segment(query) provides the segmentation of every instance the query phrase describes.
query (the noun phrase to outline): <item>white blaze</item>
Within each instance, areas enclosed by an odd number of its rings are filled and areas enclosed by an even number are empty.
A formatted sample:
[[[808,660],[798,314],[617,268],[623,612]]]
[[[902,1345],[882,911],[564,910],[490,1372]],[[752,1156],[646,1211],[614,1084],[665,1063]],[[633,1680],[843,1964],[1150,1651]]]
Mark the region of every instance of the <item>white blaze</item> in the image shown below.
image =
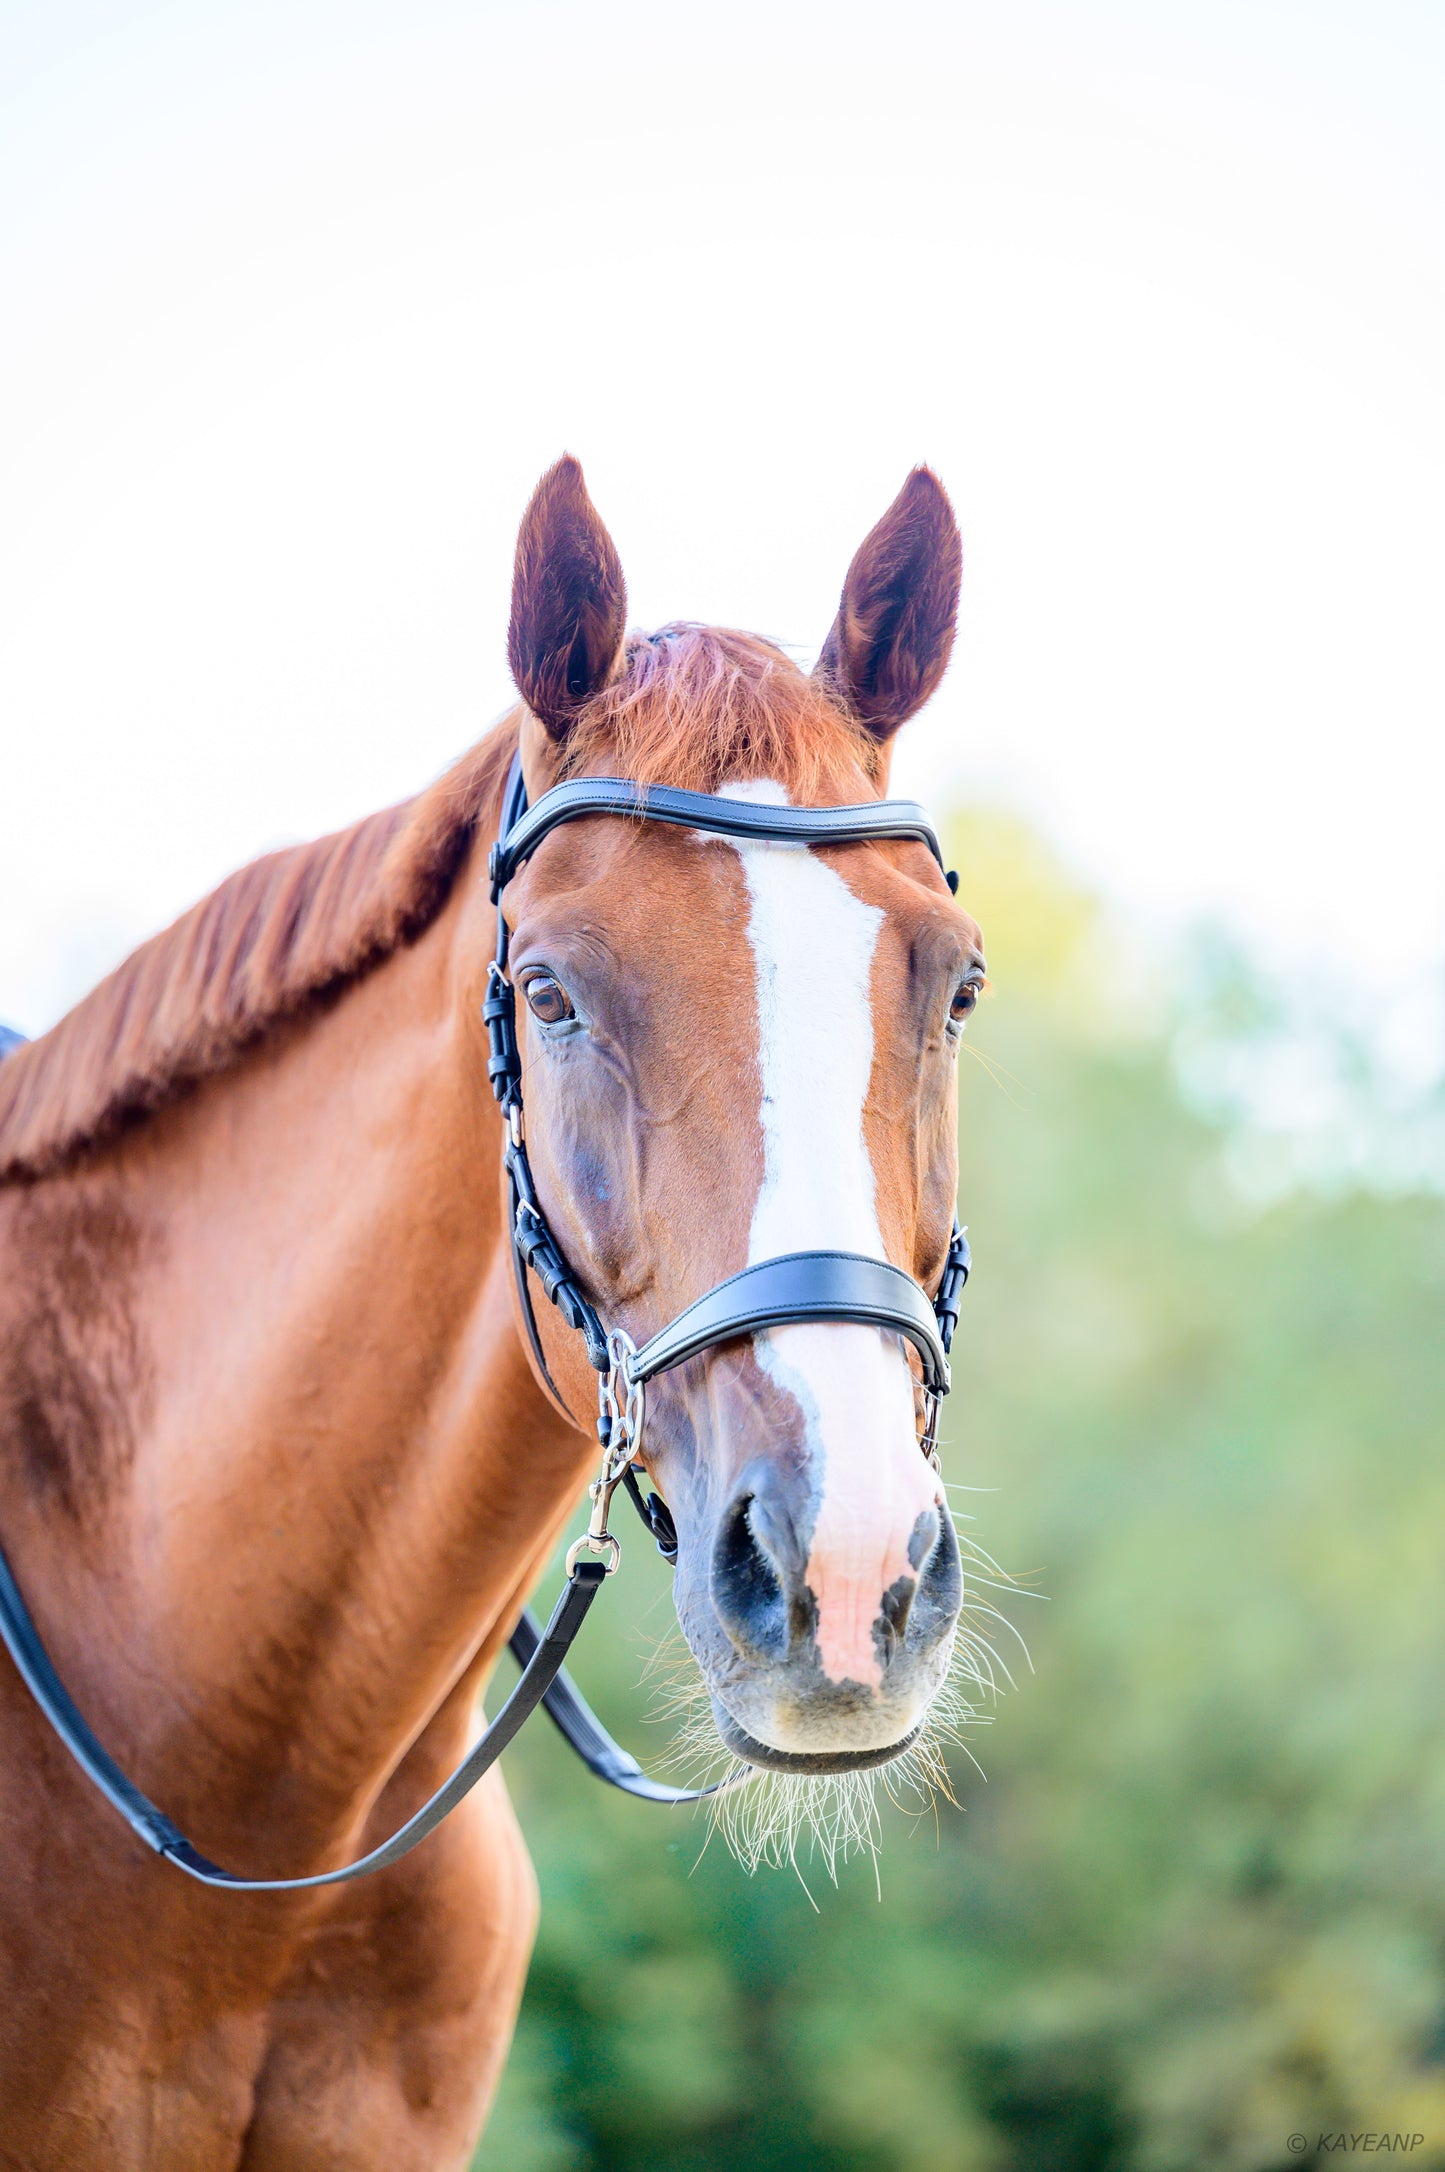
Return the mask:
[[[870,973],[883,913],[856,897],[839,875],[806,846],[737,840],[751,905],[749,936],[756,969],[764,1170],[750,1232],[748,1264],[804,1249],[840,1249],[886,1258],[862,1119],[875,1052]],[[819,1608],[818,1643],[825,1674],[878,1685],[882,1673],[872,1635],[884,1593],[900,1577],[915,1574],[906,1550],[917,1517],[936,1501],[933,1477],[917,1446],[912,1378],[898,1337],[866,1326],[799,1322],[756,1337],[758,1362],[803,1411],[818,1503],[807,1574]],[[773,782],[729,786],[722,795],[787,805],[787,793]]]

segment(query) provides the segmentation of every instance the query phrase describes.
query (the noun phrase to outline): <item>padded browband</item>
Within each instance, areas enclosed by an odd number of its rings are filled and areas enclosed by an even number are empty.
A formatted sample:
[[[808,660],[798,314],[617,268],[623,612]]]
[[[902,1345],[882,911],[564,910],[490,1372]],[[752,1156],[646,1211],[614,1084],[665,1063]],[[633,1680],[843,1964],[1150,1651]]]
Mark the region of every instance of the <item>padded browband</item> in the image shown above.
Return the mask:
[[[628,1366],[633,1379],[645,1382],[719,1343],[784,1325],[823,1321],[851,1321],[897,1331],[915,1345],[923,1362],[925,1385],[935,1394],[947,1394],[951,1372],[932,1303],[912,1277],[882,1260],[847,1252],[820,1250],[781,1255],[751,1266],[711,1289],[638,1350]]]
[[[497,903],[507,882],[555,826],[591,814],[631,815],[726,836],[811,845],[907,838],[925,843],[942,870],[944,863],[937,835],[923,808],[913,801],[890,800],[851,805],[799,808],[705,794],[611,778],[591,777],[570,780],[547,791],[493,847],[489,862],[492,901]]]

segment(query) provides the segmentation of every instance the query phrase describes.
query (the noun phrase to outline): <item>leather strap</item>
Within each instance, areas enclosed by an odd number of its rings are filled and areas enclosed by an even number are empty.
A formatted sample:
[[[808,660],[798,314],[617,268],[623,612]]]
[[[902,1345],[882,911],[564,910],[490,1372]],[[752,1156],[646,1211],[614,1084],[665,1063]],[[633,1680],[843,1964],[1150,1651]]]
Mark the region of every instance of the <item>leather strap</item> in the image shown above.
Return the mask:
[[[653,1779],[609,1735],[564,1671],[545,1693],[542,1703],[570,1746],[596,1776],[620,1790],[647,1801],[669,1806],[691,1803],[741,1783],[743,1775],[734,1774],[700,1789],[679,1789]],[[525,1611],[510,1642],[513,1653],[525,1667],[540,1633],[530,1612]]]
[[[0,1551],[0,1633],[22,1677],[54,1731],[89,1780],[110,1801],[143,1844],[206,1886],[267,1892],[300,1891],[348,1882],[394,1864],[424,1840],[489,1770],[532,1712],[542,1703],[593,1772],[630,1792],[660,1803],[692,1803],[717,1789],[677,1790],[647,1780],[635,1762],[612,1741],[563,1672],[563,1663],[606,1573],[600,1560],[578,1560],[543,1631],[527,1613],[512,1636],[512,1649],[522,1662],[522,1675],[484,1735],[442,1787],[389,1839],[341,1869],[293,1878],[252,1878],[228,1871],[199,1852],[174,1823],[127,1776],[96,1737],[64,1687],[42,1643],[6,1559]]]
[[[707,1292],[640,1348],[629,1366],[633,1378],[643,1382],[675,1367],[716,1344],[785,1324],[813,1321],[855,1321],[897,1331],[914,1344],[923,1360],[925,1385],[937,1395],[948,1392],[950,1374],[946,1350],[931,1302],[914,1279],[885,1261],[842,1251],[807,1251],[779,1256],[750,1266]]]
[[[802,808],[711,795],[609,777],[576,778],[551,788],[533,806],[504,829],[488,860],[492,902],[497,903],[508,881],[554,827],[590,814],[630,815],[725,836],[812,845],[911,837],[926,844],[942,870],[944,862],[937,835],[924,809],[915,802],[888,800],[849,805]]]

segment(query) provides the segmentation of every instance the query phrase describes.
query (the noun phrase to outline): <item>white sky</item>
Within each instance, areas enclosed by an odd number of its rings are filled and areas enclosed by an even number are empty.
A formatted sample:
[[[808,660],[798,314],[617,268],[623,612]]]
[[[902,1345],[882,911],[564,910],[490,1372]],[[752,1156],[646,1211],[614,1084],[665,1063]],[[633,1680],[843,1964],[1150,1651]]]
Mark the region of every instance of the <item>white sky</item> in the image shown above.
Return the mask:
[[[504,633],[514,528],[536,474],[564,448],[576,451],[623,554],[637,623],[684,615],[750,625],[816,650],[849,555],[915,459],[931,459],[956,497],[966,543],[963,641],[943,695],[909,737],[900,788],[1018,803],[1128,905],[1158,920],[1217,909],[1280,952],[1408,978],[1445,940],[1441,481],[1445,479],[1445,9],[1401,0],[1010,0],[1010,5],[729,0],[726,9],[426,0],[151,5],[8,0],[0,36],[0,1013],[35,1032],[122,952],[246,857],[416,790],[507,703]]]

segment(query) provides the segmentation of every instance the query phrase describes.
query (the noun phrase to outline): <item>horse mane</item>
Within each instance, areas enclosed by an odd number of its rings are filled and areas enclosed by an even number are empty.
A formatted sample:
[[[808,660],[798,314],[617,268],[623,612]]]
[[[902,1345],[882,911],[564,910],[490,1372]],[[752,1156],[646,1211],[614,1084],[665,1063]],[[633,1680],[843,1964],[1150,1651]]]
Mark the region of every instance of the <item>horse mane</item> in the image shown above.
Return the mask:
[[[425,792],[331,835],[267,855],[243,868],[130,956],[39,1040],[15,1050],[0,1067],[0,1181],[40,1178],[72,1162],[236,1061],[274,1029],[322,1007],[433,924],[481,828],[498,820],[504,779],[517,743],[516,711]],[[785,785],[797,804],[856,788],[877,771],[878,746],[775,646],[751,634],[676,624],[627,642],[621,672],[584,711],[568,741],[563,773],[594,765],[637,780],[711,792],[730,780],[769,775]]]
[[[15,1051],[0,1067],[0,1180],[42,1176],[111,1139],[200,1080],[228,1066],[274,1027],[322,1006],[429,926],[445,902],[485,808],[497,800],[516,740],[515,728],[492,734],[419,797],[370,816],[342,831],[266,855],[244,867],[131,955],[39,1040]]]

